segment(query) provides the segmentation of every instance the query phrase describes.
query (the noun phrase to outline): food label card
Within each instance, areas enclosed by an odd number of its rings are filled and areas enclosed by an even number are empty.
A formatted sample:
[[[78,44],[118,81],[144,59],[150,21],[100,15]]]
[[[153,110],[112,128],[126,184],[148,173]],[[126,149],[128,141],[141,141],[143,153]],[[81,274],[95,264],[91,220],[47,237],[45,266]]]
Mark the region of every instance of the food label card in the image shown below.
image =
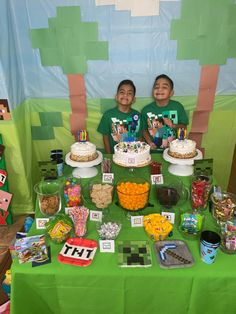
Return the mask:
[[[143,216],[131,216],[131,227],[143,227]]]
[[[99,244],[100,252],[107,253],[114,253],[115,251],[115,244],[114,240],[99,240]]]
[[[114,180],[114,173],[103,173],[102,176],[102,182],[104,183],[108,183],[112,184]]]
[[[102,215],[103,217],[102,212],[103,211],[96,211],[90,210],[90,220],[93,221],[101,222],[102,220]]]
[[[151,175],[151,181],[152,185],[159,184],[163,184],[163,175],[161,174],[154,174],[156,175]]]

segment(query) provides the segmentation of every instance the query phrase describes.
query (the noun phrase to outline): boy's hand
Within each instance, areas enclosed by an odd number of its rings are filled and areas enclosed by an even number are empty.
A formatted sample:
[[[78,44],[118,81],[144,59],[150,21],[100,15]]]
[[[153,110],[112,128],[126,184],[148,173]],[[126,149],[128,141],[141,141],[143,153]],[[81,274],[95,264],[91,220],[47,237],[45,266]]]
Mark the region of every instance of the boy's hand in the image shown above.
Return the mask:
[[[165,118],[163,119],[166,125],[171,128],[174,128],[174,125],[171,119],[167,118]]]
[[[156,149],[157,147],[154,142],[152,142],[149,144],[151,149]]]

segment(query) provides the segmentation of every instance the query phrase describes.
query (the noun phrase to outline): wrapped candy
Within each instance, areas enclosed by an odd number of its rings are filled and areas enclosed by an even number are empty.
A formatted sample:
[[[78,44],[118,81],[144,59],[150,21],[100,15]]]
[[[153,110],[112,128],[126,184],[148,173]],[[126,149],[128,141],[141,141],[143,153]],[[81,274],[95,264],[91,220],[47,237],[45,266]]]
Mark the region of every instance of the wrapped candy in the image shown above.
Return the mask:
[[[116,239],[121,229],[121,225],[115,222],[107,222],[102,224],[101,224],[98,230],[98,233],[101,239],[112,240],[112,239]]]

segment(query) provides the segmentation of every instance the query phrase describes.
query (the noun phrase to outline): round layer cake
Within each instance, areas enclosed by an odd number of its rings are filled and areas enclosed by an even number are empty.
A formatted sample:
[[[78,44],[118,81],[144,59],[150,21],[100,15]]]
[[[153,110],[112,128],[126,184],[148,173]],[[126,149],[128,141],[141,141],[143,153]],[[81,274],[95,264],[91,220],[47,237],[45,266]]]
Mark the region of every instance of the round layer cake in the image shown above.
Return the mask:
[[[113,161],[117,164],[126,167],[139,167],[147,165],[150,162],[151,158],[150,151],[150,147],[147,143],[138,141],[134,142],[121,142],[117,144],[114,146],[114,150]]]
[[[183,159],[192,158],[196,156],[196,142],[192,140],[188,139],[181,140],[177,139],[174,140],[169,143],[169,149],[168,154],[173,157],[176,158]]]
[[[87,141],[85,142],[77,142],[71,145],[71,150],[70,159],[74,161],[81,162],[86,162],[91,161],[96,159],[98,155],[96,150],[96,146],[94,144]]]

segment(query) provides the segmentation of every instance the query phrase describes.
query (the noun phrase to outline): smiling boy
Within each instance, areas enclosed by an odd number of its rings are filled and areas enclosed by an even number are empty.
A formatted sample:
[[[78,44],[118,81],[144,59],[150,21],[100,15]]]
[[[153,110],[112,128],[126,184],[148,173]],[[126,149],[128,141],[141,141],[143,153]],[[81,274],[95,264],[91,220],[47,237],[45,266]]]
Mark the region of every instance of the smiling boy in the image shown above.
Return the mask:
[[[152,93],[155,101],[145,106],[142,111],[143,136],[152,149],[159,147],[165,148],[171,140],[175,137],[176,131],[179,128],[186,128],[189,122],[188,117],[182,104],[178,102],[170,99],[174,93],[174,85],[172,80],[165,74],[160,74],[162,75],[157,76],[154,83]],[[163,118],[165,129],[160,142],[160,137],[157,142],[157,135],[158,129],[156,126],[156,122],[159,118]]]
[[[117,91],[115,98],[117,103],[116,107],[107,111],[104,113],[97,129],[97,131],[103,135],[103,141],[106,154],[107,153],[114,153],[114,147],[118,142],[125,141],[134,141],[138,139],[141,139],[142,133],[140,113],[138,111],[131,108],[132,105],[135,101],[135,97],[136,89],[134,83],[130,80],[122,80],[118,86]]]

